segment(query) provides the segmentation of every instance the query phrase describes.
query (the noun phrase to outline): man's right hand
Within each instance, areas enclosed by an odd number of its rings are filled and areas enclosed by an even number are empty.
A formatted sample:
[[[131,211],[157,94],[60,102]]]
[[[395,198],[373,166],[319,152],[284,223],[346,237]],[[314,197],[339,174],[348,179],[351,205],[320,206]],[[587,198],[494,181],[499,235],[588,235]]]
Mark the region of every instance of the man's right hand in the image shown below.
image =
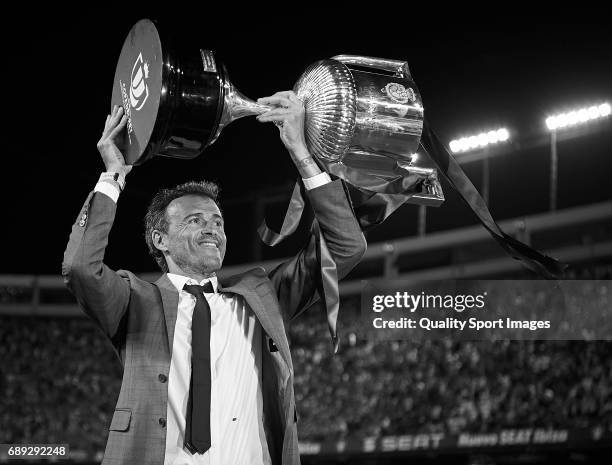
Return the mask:
[[[115,105],[111,114],[107,116],[104,130],[100,139],[97,144],[97,148],[100,153],[106,168],[106,171],[119,173],[125,176],[131,171],[132,166],[125,163],[125,159],[117,144],[123,135],[121,133],[124,129],[127,123],[127,119],[122,106]]]

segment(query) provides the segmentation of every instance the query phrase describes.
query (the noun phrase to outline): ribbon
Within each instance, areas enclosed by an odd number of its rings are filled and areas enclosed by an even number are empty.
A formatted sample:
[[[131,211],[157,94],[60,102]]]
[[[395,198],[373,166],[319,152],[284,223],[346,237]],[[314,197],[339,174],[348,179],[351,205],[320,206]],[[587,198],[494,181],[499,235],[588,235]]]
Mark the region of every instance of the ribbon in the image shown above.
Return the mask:
[[[328,327],[332,340],[333,352],[337,353],[339,346],[339,341],[337,331],[337,321],[339,310],[339,290],[337,270],[335,262],[330,253],[323,235],[322,235],[318,221],[315,219],[313,223],[313,230],[317,245],[316,250],[317,256],[317,260],[320,265],[321,279],[317,284],[319,294],[323,299],[327,316]]]
[[[272,230],[267,224],[265,218],[258,229],[258,232],[262,241],[269,246],[274,246],[281,242],[295,232],[299,224],[304,208],[305,202],[301,190],[301,184],[296,181],[292,194],[281,228],[279,232]]]
[[[380,224],[411,197],[411,194],[398,195],[377,193],[369,191],[349,185],[349,192],[350,198],[354,206],[355,214],[363,231],[366,231]]]
[[[339,310],[339,290],[337,270],[335,262],[330,252],[317,220],[315,219],[312,224],[312,228],[316,244],[316,257],[320,267],[321,278],[317,283],[317,289],[323,300],[327,317],[328,327],[331,336],[334,353],[338,352],[339,342],[337,331],[337,321]],[[264,219],[258,230],[260,237],[264,243],[270,246],[275,246],[294,233],[299,224],[305,205],[301,183],[296,181],[280,232],[276,232],[269,227]]]
[[[436,164],[446,179],[459,194],[464,201],[476,215],[479,221],[504,250],[514,258],[521,261],[527,268],[548,279],[559,279],[567,265],[541,253],[503,232],[493,218],[484,200],[454,158],[448,152],[431,129],[426,119],[425,121],[421,143],[425,150]]]

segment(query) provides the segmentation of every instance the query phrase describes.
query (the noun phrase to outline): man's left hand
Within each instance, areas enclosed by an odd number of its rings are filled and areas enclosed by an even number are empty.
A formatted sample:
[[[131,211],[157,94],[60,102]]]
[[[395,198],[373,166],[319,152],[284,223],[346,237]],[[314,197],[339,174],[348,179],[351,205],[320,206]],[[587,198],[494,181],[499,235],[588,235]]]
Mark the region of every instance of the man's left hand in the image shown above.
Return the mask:
[[[257,102],[262,104],[276,107],[258,116],[257,120],[261,122],[274,122],[279,129],[281,139],[285,146],[292,156],[303,153],[307,153],[304,132],[304,124],[305,114],[304,107],[302,102],[293,91],[282,91],[271,96],[258,99]]]

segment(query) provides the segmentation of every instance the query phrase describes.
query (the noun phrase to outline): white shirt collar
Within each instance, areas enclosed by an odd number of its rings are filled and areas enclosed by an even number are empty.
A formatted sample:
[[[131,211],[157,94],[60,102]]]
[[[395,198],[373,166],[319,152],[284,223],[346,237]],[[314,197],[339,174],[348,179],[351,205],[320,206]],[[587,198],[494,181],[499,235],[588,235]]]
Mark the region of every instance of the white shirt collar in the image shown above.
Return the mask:
[[[205,278],[199,283],[195,280],[186,276],[171,273],[167,273],[167,276],[172,283],[178,291],[182,290],[185,284],[193,285],[194,284],[199,285],[203,285],[210,281],[216,294],[218,291],[218,287],[217,276],[215,275],[209,278]]]

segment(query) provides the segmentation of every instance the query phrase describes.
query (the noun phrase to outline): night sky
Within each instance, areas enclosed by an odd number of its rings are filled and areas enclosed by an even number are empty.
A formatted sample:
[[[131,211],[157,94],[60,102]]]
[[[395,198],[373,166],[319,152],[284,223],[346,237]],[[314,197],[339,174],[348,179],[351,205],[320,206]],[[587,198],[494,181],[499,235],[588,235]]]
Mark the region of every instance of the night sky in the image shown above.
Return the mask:
[[[111,13],[39,11],[34,19],[24,14],[4,18],[5,75],[10,82],[4,86],[9,122],[4,139],[3,199],[5,204],[1,274],[58,274],[71,225],[103,167],[95,146],[109,108],[114,69],[126,34],[139,18],[150,17],[199,48],[215,49],[227,67],[232,82],[248,97],[256,98],[291,88],[306,66],[315,61],[343,53],[407,60],[424,102],[426,116],[442,141],[502,126],[509,128],[513,141],[491,161],[491,210],[497,219],[545,211],[548,203],[548,149],[544,119],[551,113],[612,100],[612,32],[606,16],[595,11],[569,18],[556,18],[526,10],[523,14],[504,15],[497,4],[490,6],[492,16],[499,13],[504,19],[487,20],[462,12],[398,12],[378,1],[371,12],[351,9],[351,13],[311,9],[305,14],[274,14],[257,10],[241,10],[234,4],[222,5],[223,10],[143,11],[133,15],[114,9]],[[290,190],[296,174],[272,125],[262,125],[251,118],[232,123],[210,149],[193,161],[157,158],[133,170],[121,201],[107,261],[134,271],[153,271],[156,265],[148,258],[142,237],[142,218],[148,201],[157,189],[195,178],[209,178],[222,184],[222,199],[236,205],[225,208],[228,236],[228,264],[249,261],[248,247],[253,238],[251,211],[236,200],[269,188]],[[609,177],[612,172],[612,117],[560,143],[559,208],[612,199]],[[446,186],[447,203],[430,214],[430,231],[474,223],[473,215]],[[369,237],[372,242],[416,233],[416,206],[405,206]],[[463,166],[478,188],[481,165],[477,161]]]

